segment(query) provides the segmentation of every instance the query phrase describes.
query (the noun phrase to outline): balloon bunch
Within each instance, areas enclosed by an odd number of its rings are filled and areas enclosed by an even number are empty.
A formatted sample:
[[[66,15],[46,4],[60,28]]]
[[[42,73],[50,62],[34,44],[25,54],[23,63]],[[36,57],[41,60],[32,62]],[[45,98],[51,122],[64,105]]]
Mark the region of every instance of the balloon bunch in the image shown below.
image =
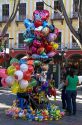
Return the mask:
[[[48,21],[49,15],[49,11],[47,10],[43,10],[41,11],[35,10],[33,13],[34,20],[33,21],[29,19],[25,19],[24,22],[24,24],[26,28],[26,30],[23,35],[24,35],[24,39],[25,38],[24,42],[26,42],[28,47],[29,47],[29,49],[28,54],[30,50],[30,56],[31,54],[32,58],[37,59],[47,59],[52,57],[56,54],[56,50],[58,47],[58,43],[57,45],[56,40],[58,36],[59,30],[52,24],[48,24],[47,19]]]

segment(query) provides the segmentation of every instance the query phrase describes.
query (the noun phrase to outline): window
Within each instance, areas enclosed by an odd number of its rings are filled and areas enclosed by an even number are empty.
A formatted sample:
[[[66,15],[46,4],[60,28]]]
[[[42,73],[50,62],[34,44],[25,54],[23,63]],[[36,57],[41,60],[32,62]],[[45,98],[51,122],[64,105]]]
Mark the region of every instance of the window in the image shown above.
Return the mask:
[[[79,0],[74,0],[73,4],[74,2],[73,7],[74,12],[78,12],[78,10]]]
[[[36,10],[43,10],[44,8],[44,3],[42,2],[36,2]]]
[[[2,17],[3,21],[4,21],[8,20],[9,16],[9,4],[3,4],[2,7]]]
[[[62,11],[61,8],[61,7],[58,0],[54,1],[54,9],[57,10]]]
[[[19,8],[19,20],[21,20],[21,21],[25,19],[26,17],[26,3],[20,3]]]
[[[24,48],[24,40],[23,33],[19,33],[18,39],[19,43],[18,47],[20,48]]]

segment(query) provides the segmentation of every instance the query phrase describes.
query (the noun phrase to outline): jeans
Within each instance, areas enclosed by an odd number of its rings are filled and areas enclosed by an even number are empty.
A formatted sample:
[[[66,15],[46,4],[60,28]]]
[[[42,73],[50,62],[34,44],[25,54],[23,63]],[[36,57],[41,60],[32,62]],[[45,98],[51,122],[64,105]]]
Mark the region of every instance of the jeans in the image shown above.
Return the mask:
[[[62,90],[61,98],[62,100],[62,107],[63,109],[67,109],[67,102],[66,95],[66,91],[64,90]]]
[[[76,90],[66,90],[67,102],[67,111],[70,113],[76,114],[76,97],[77,93]]]

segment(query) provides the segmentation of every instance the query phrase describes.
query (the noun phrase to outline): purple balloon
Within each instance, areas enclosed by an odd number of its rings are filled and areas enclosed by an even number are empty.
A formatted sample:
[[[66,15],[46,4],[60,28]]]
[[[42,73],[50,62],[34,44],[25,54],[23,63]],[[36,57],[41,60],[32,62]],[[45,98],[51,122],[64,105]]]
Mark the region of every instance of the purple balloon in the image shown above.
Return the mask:
[[[53,42],[57,37],[58,36],[54,33],[50,33],[48,37],[49,37],[49,41]]]

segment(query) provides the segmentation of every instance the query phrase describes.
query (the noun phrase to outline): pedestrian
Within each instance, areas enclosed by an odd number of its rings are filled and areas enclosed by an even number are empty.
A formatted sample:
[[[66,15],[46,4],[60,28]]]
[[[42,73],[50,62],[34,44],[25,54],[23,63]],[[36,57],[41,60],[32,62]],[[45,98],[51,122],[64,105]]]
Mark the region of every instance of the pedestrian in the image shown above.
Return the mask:
[[[61,95],[62,103],[62,108],[66,110],[67,108],[67,103],[66,90],[66,85],[63,85],[64,84],[66,79],[67,75],[69,75],[69,71],[70,69],[71,68],[67,67],[65,68],[64,68],[62,81],[63,84],[62,83],[63,86],[62,87]]]
[[[74,70],[72,69],[71,68],[68,76],[67,76],[65,84],[66,86],[66,91],[67,105],[67,115],[71,115],[71,114],[75,115],[76,113],[76,101],[77,89],[76,91],[77,87],[78,83],[79,85],[79,80],[77,75],[74,74]]]

